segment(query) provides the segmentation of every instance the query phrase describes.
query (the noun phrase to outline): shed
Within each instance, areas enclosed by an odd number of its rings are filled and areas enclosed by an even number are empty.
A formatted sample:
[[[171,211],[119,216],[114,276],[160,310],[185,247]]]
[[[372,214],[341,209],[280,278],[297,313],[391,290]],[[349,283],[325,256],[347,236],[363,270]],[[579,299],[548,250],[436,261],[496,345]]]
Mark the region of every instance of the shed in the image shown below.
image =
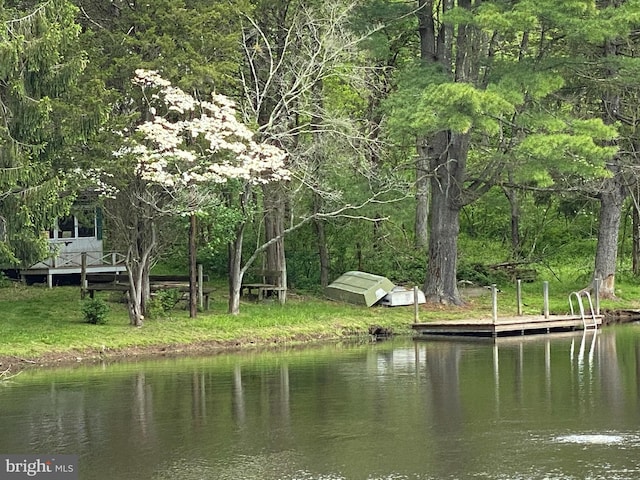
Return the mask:
[[[375,304],[386,295],[393,290],[394,284],[385,277],[358,271],[351,271],[345,273],[328,286],[326,287],[325,292],[326,296],[334,300],[360,305],[371,306]]]

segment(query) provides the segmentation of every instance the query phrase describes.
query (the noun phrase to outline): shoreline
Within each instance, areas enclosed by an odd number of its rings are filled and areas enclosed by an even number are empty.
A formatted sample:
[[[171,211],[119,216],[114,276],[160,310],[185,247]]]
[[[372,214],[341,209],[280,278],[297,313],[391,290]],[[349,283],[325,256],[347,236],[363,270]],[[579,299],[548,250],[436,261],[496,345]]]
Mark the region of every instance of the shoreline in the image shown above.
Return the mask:
[[[132,362],[142,360],[148,360],[164,358],[196,356],[209,356],[253,350],[287,347],[297,347],[319,343],[351,339],[355,340],[365,338],[365,335],[358,335],[351,334],[340,336],[319,334],[315,335],[300,334],[293,337],[262,339],[236,339],[224,341],[208,340],[188,343],[135,346],[114,349],[108,348],[100,349],[72,350],[61,352],[54,351],[30,358],[7,355],[0,356],[0,374],[5,371],[7,375],[13,375],[24,370],[34,368],[46,368],[67,367],[75,365],[94,365],[102,363]],[[366,335],[370,339],[372,335]]]
[[[410,326],[405,324],[396,331],[399,325],[389,322],[388,329],[384,321],[375,325],[369,324],[369,332],[362,329],[325,330],[310,334],[308,329],[293,330],[265,337],[256,334],[255,329],[252,336],[239,336],[235,338],[222,340],[208,339],[168,343],[159,342],[151,345],[136,345],[121,347],[102,346],[101,348],[91,347],[83,349],[55,350],[32,356],[0,355],[0,382],[3,375],[10,376],[26,369],[66,367],[77,365],[94,365],[102,363],[129,362],[175,357],[218,355],[251,350],[290,347],[298,347],[323,342],[351,340],[356,341],[360,340],[375,341],[376,335],[372,335],[371,326],[383,329],[389,333],[389,337],[409,335],[413,332]],[[640,321],[640,310],[630,309],[604,309],[603,327],[625,323]]]

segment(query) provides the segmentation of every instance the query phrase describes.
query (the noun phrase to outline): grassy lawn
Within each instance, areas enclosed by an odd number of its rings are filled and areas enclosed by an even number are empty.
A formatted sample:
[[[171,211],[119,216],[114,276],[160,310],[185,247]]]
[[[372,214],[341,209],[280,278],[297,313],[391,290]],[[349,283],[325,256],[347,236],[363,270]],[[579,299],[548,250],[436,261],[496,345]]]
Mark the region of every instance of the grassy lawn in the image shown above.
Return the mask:
[[[210,311],[200,312],[196,319],[190,319],[186,310],[181,305],[164,317],[147,319],[142,329],[130,327],[125,305],[106,291],[97,297],[109,302],[110,311],[105,325],[93,325],[84,322],[79,287],[57,287],[52,289],[15,284],[9,287],[0,289],[0,329],[2,336],[0,355],[31,359],[51,354],[97,355],[101,352],[115,352],[127,349],[198,344],[219,344],[225,346],[267,345],[273,343],[301,342],[314,339],[340,338],[345,336],[367,334],[370,325],[379,325],[400,334],[408,334],[413,320],[413,307],[360,307],[329,301],[321,298],[291,294],[285,306],[271,301],[242,301],[240,315],[232,316],[227,314],[227,297],[222,294],[214,294]],[[484,295],[470,300],[465,307],[447,307],[435,305],[420,305],[420,321],[472,318],[491,315],[491,295]],[[640,285],[619,285],[619,300],[602,301],[602,309],[640,308]],[[543,304],[541,282],[523,285],[524,314],[541,313]],[[549,287],[551,313],[566,313],[568,309],[568,296],[572,287],[552,283]],[[516,311],[515,287],[506,287],[499,294],[499,315],[513,315]],[[217,292],[225,292],[225,285],[215,285]]]
[[[252,301],[242,302],[240,315],[234,316],[226,314],[226,298],[215,294],[210,311],[199,312],[197,319],[190,319],[186,310],[179,306],[167,316],[146,320],[142,328],[130,327],[125,305],[106,292],[97,294],[97,298],[106,299],[110,308],[106,325],[94,325],[86,323],[83,318],[79,287],[58,287],[50,289],[39,286],[14,285],[0,290],[0,329],[3,333],[0,345],[0,356],[17,356],[23,358],[33,358],[54,352],[96,352],[142,347],[212,342],[219,342],[224,345],[247,345],[277,342],[296,342],[314,338],[338,338],[349,334],[366,333],[370,324],[379,324],[402,333],[408,332],[413,318],[413,308],[390,309],[386,308],[362,308],[309,297],[291,295],[285,306],[271,301],[257,303]]]

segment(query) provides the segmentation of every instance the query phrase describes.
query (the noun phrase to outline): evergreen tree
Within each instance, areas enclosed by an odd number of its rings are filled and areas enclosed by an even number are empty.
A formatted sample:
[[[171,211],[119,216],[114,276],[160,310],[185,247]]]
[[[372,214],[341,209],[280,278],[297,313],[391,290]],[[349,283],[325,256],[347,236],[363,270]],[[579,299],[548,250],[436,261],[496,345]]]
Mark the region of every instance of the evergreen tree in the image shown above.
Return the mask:
[[[86,59],[78,47],[79,26],[75,22],[76,9],[67,0],[48,0],[27,9],[22,2],[13,2],[14,8],[0,2],[0,17],[3,27],[0,34],[0,260],[5,266],[9,264],[27,266],[48,256],[48,244],[43,232],[51,228],[54,219],[67,211],[72,197],[65,194],[65,181],[55,170],[67,148],[83,136],[88,123],[86,118],[74,116],[69,105],[78,78],[84,67]]]
[[[558,101],[558,92],[565,85],[569,67],[576,59],[568,54],[568,45],[584,38],[589,20],[593,18],[594,9],[582,1],[556,3],[527,1],[511,2],[460,0],[456,2],[420,1],[421,14],[422,64],[408,74],[392,105],[395,128],[412,130],[427,139],[425,147],[431,181],[429,256],[424,289],[428,299],[443,303],[461,304],[456,284],[457,248],[460,209],[475,200],[494,185],[526,185],[547,188],[555,184],[567,186],[566,179],[605,175],[605,162],[616,150],[601,143],[615,138],[615,131],[593,115],[579,115],[566,103]]]

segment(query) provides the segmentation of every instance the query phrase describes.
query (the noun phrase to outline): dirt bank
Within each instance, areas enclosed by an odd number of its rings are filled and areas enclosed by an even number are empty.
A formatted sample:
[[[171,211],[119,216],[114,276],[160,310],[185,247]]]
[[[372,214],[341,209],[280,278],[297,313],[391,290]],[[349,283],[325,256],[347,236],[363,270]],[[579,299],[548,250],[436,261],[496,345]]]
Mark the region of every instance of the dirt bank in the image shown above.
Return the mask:
[[[316,335],[298,335],[294,337],[265,339],[254,339],[250,338],[225,341],[210,341],[185,344],[173,344],[129,347],[122,349],[106,349],[75,350],[60,352],[51,352],[30,358],[25,358],[13,356],[0,356],[0,371],[17,372],[27,368],[66,366],[77,364],[93,364],[126,361],[134,361],[154,358],[203,355],[211,355],[251,349],[263,349],[286,346],[294,346],[341,339],[334,336]],[[343,339],[351,337],[346,335]]]

